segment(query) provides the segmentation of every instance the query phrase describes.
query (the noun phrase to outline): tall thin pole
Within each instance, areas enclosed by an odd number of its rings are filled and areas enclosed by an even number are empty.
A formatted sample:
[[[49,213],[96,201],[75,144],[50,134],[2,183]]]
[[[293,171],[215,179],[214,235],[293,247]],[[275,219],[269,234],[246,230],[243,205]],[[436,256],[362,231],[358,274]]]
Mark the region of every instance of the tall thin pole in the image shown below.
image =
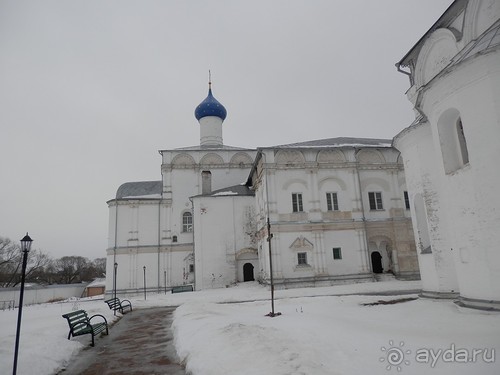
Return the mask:
[[[117,275],[117,267],[118,265],[115,261],[114,266],[114,272],[113,287],[113,291],[114,297],[116,300],[116,291],[117,279],[116,281]],[[114,310],[114,315],[116,315],[116,310]]]
[[[146,266],[143,266],[144,276],[144,298],[146,301]]]
[[[13,369],[13,375],[16,375],[17,371],[18,352],[20,335],[21,323],[23,303],[24,292],[25,280],[25,275],[27,263],[28,250],[23,250],[23,255],[22,274],[20,294],[18,310],[18,315],[16,335],[15,348],[14,360]]]
[[[164,272],[165,288],[165,295],[167,292],[167,280],[166,269]]]
[[[273,237],[271,230],[270,220],[268,216],[267,221],[267,226],[268,236],[267,238],[269,250],[269,260],[270,272],[271,294],[271,304],[272,310],[270,314],[271,317],[275,316],[274,305],[274,284],[273,277],[272,258],[271,241]]]

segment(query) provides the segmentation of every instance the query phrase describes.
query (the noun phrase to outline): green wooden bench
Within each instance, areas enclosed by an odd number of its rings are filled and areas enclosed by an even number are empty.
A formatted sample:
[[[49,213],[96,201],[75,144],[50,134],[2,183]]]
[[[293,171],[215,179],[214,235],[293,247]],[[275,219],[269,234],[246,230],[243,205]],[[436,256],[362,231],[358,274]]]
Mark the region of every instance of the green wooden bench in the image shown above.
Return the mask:
[[[172,293],[190,292],[194,291],[193,290],[193,286],[191,285],[183,285],[179,286],[176,286],[172,287],[171,292]]]
[[[120,299],[115,297],[105,301],[108,305],[111,310],[116,311],[120,311],[123,315],[125,309],[129,309],[129,311],[132,311],[132,306],[130,301],[126,299],[120,301]]]
[[[68,336],[68,341],[72,335],[74,337],[82,335],[89,334],[92,336],[92,342],[91,346],[94,346],[94,337],[105,330],[108,335],[108,326],[106,318],[102,315],[98,314],[94,315],[89,318],[85,310],[78,310],[65,314],[61,316],[67,320],[70,330]],[[105,321],[92,324],[91,320],[96,317],[100,317]]]

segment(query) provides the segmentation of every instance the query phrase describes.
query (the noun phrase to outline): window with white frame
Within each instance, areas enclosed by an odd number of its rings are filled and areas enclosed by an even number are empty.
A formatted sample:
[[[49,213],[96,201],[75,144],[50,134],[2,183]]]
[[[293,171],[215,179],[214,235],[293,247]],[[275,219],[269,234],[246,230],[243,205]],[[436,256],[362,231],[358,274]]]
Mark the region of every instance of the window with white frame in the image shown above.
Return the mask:
[[[368,193],[369,199],[370,210],[383,210],[382,192],[370,192]]]
[[[338,260],[342,259],[342,257],[341,248],[333,248],[333,258],[334,260]]]
[[[295,212],[303,212],[302,193],[292,193],[292,211]]]
[[[330,211],[338,211],[339,209],[337,192],[327,192],[326,194],[327,206],[327,210]]]
[[[307,265],[307,253],[305,252],[300,252],[298,253],[297,254],[297,264],[300,265]]]
[[[192,214],[189,212],[184,212],[183,215],[182,220],[183,224],[182,229],[183,227],[183,232],[192,232],[193,228]]]

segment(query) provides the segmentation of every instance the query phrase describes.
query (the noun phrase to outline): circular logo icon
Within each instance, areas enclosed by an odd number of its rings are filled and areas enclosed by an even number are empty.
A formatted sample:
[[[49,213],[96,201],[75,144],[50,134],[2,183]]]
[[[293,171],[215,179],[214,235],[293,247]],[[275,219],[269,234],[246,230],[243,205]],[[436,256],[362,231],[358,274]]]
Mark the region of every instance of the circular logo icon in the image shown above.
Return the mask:
[[[385,357],[380,357],[380,362],[387,362],[386,370],[388,371],[395,367],[398,371],[402,370],[401,364],[409,365],[410,361],[405,359],[405,354],[411,354],[411,350],[404,350],[404,343],[402,340],[399,344],[399,346],[395,346],[393,340],[389,340],[389,348],[381,347],[381,351],[385,353]]]

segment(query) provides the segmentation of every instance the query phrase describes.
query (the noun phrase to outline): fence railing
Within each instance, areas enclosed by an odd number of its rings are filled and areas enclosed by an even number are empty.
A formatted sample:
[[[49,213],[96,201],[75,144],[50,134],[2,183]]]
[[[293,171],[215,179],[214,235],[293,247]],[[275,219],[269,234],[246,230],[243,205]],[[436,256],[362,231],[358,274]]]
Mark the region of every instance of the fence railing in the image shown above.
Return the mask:
[[[7,300],[1,301],[0,299],[0,310],[4,311],[5,310],[10,310],[15,308],[15,300]]]

